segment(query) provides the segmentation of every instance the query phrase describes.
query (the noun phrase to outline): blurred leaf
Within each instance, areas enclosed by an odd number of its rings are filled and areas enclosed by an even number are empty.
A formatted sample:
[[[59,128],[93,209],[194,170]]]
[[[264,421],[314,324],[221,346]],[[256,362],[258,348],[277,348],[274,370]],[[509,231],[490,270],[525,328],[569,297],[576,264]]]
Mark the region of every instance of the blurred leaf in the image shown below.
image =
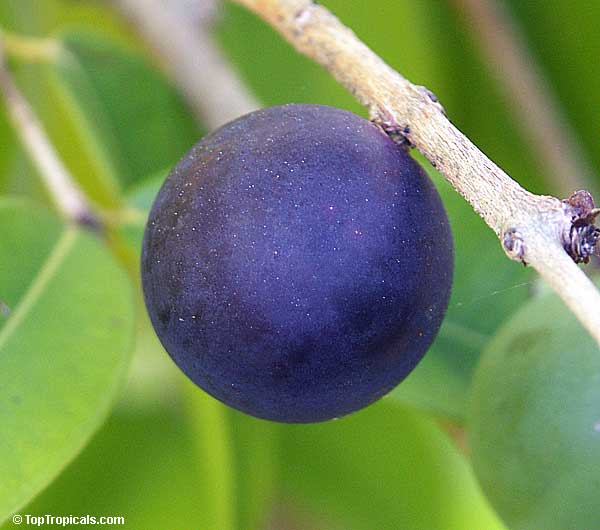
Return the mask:
[[[88,185],[84,187],[91,196],[106,205],[116,205],[118,201],[113,171],[105,160],[106,156],[101,152],[96,156],[95,152],[98,148],[93,128],[89,130],[85,120],[56,78],[54,65],[40,64],[15,65],[15,74],[21,88],[43,123],[63,161],[79,180]],[[46,37],[55,29],[68,22],[72,23],[83,22],[83,18],[87,18],[88,25],[93,11],[96,24],[102,23],[102,27],[109,32],[114,25],[109,22],[110,18],[97,9],[79,9],[80,6],[66,5],[63,0],[48,0],[42,3],[35,0],[6,0],[0,3],[0,27],[20,34]],[[24,193],[38,199],[45,196],[36,180],[37,174],[27,159],[28,155],[18,147],[15,163],[9,170],[3,191],[13,193]],[[77,14],[83,11],[89,14],[79,19]]]
[[[279,467],[286,462],[278,460],[278,431],[277,426],[271,423],[248,416],[233,410],[227,409],[227,414],[230,419],[232,448],[235,459],[236,470],[235,483],[237,528],[241,530],[265,528],[268,517],[272,513]]]
[[[56,63],[50,63],[41,67],[40,82],[47,83],[53,98],[51,110],[47,104],[41,116],[55,146],[61,155],[64,162],[71,170],[89,196],[100,203],[109,206],[119,205],[120,188],[117,155],[119,148],[117,140],[112,134],[109,121],[90,79],[86,76],[78,57],[66,47]]]
[[[498,327],[511,314],[528,298],[532,275],[531,271],[507,259],[495,234],[460,196],[441,177],[430,170],[430,175],[438,187],[448,214],[452,228],[455,246],[455,273],[453,291],[448,310],[438,337],[424,358],[414,371],[391,395],[396,398],[460,421],[464,419],[471,380],[481,352]]]
[[[596,95],[600,92],[600,63],[595,60],[600,46],[600,33],[597,28],[600,17],[600,2],[567,2],[563,0],[549,0],[545,2],[522,2],[518,0],[509,0],[509,7],[526,36],[526,42],[539,62],[543,72],[559,104],[578,134],[576,140],[582,144],[596,171],[596,189],[600,188],[600,154],[597,125],[600,121],[600,105],[589,103],[598,99]]]
[[[345,0],[326,0],[322,3],[337,16],[385,61],[407,78],[418,85],[425,85],[436,94],[441,90],[445,90],[454,73],[445,60],[444,53],[447,45],[446,34],[449,30],[446,26],[446,12],[437,0],[422,0],[411,4],[410,9],[405,9],[395,0],[376,0],[376,10],[373,2],[349,2]],[[448,105],[447,99],[455,95],[450,92],[444,92],[444,100]]]
[[[337,421],[307,426],[282,426],[282,456],[286,464],[282,469],[282,484],[294,508],[307,509],[322,523],[318,527],[335,527],[336,522],[343,529],[360,530],[409,528],[413,530],[463,530],[467,528],[503,529],[481,494],[466,462],[446,437],[432,421],[390,402],[380,402],[365,410]]]
[[[114,207],[120,204],[120,188],[113,158],[110,152],[115,143],[109,140],[110,136],[106,120],[88,80],[82,74],[76,60],[71,54],[62,54],[60,60],[55,64],[24,64],[15,72],[18,82],[42,123],[61,159],[88,195],[97,202],[105,206]],[[86,113],[80,104],[82,99],[86,100],[88,108],[95,105],[96,113]]]
[[[64,50],[55,64],[22,65],[18,72],[21,85],[34,105],[62,159],[89,195],[101,204],[114,208],[120,205],[120,188],[128,186],[150,173],[174,164],[199,136],[192,118],[171,86],[138,55],[134,55],[97,35],[66,33],[61,38]],[[124,91],[133,96],[126,98]]]
[[[55,20],[59,9],[57,2],[52,0],[43,2],[36,0],[3,0],[0,4],[0,23],[3,28],[13,31],[24,32],[28,34],[43,34],[47,32],[51,26],[53,20]]]
[[[98,101],[98,109],[93,104],[93,99],[84,97],[78,90],[77,80],[69,77],[75,73],[71,64],[61,65],[65,83],[72,86],[71,90],[78,95],[79,103],[95,124],[98,117],[105,118],[110,138],[103,137],[103,142],[115,160],[120,182],[126,187],[157,171],[175,164],[200,136],[192,114],[188,111],[173,86],[140,55],[136,55],[97,34],[85,33],[65,33],[62,37],[64,45],[77,60],[78,72],[88,80]]]
[[[121,225],[121,232],[126,240],[139,253],[141,253],[142,244],[146,221],[154,200],[167,176],[168,170],[163,170],[132,187],[126,197],[127,217]]]
[[[0,99],[0,195],[25,195],[44,203],[49,203],[49,198],[36,170],[22,148],[8,119],[4,102]]]
[[[211,499],[212,484],[203,478],[194,455],[194,437],[181,413],[171,404],[142,408],[131,408],[124,404],[118,407],[109,420],[82,453],[49,488],[27,507],[27,513],[41,515],[47,514],[66,515],[124,516],[126,521],[125,528],[136,528],[148,530],[163,530],[167,528],[195,528],[218,529],[207,524],[205,509],[211,509],[204,499]],[[13,524],[7,523],[5,528],[13,528]]]
[[[109,420],[78,458],[66,469],[60,477],[26,509],[29,514],[62,514],[121,515],[126,517],[126,527],[162,530],[166,528],[198,528],[219,530],[261,528],[271,501],[273,446],[271,442],[273,429],[263,422],[237,417],[229,424],[210,424],[220,432],[231,425],[235,438],[232,456],[235,460],[235,470],[228,468],[219,469],[222,459],[211,460],[215,454],[224,451],[218,445],[223,439],[217,436],[198,459],[198,436],[208,442],[211,438],[211,428],[207,423],[192,425],[188,416],[182,413],[179,393],[171,393],[181,387],[170,387],[166,396],[163,384],[153,395],[158,400],[142,402],[136,396],[132,401],[131,394],[139,392],[139,384],[130,382],[126,395]],[[219,471],[236,479],[230,483],[236,496],[220,498],[222,479],[218,475]],[[180,383],[184,378],[162,350],[159,355],[170,363],[162,373],[169,380],[173,374]],[[214,411],[218,407],[228,416],[231,412],[208,396],[202,395],[200,399],[210,400]],[[154,354],[141,356],[148,362],[161,361]],[[230,512],[231,519],[214,517],[225,513]],[[8,521],[4,528],[13,527]],[[192,392],[203,393],[193,387]],[[233,519],[240,521],[233,527]],[[225,505],[225,499],[232,504]]]
[[[317,103],[342,107],[365,115],[364,111],[348,93],[342,88],[320,67],[291,48],[273,29],[247,10],[230,2],[225,2],[223,22],[219,27],[217,36],[227,54],[255,94],[268,106],[292,103]]]
[[[233,530],[235,526],[235,499],[234,494],[235,472],[232,452],[230,426],[227,419],[225,406],[201,390],[186,378],[182,378],[183,391],[189,423],[193,434],[195,453],[200,475],[205,483],[210,484],[210,490],[205,491],[203,496],[204,506],[203,514],[205,521],[203,527],[227,530]]]
[[[201,479],[212,487],[204,493],[204,523],[202,527],[224,530],[237,528],[241,530],[262,527],[271,509],[274,486],[275,455],[274,450],[274,425],[233,411],[203,391],[186,378],[182,377],[184,398],[188,415],[187,421],[191,425]]]
[[[135,54],[100,35],[66,32],[59,37],[63,45],[63,51],[55,62],[43,64],[21,64],[15,71],[21,87],[37,112],[61,158],[92,199],[107,207],[114,208],[119,206],[121,189],[164,167],[173,165],[198,138],[199,134],[192,117],[171,85],[139,55]]]
[[[5,190],[7,187],[7,176],[8,168],[14,158],[14,154],[16,149],[16,140],[8,123],[7,117],[4,110],[4,105],[0,103],[0,145],[2,145],[2,149],[0,151],[0,190]]]
[[[424,9],[429,12],[428,17],[436,21],[439,34],[437,38],[438,46],[435,57],[423,58],[424,61],[434,61],[444,74],[439,90],[426,79],[420,83],[432,88],[443,104],[449,118],[455,124],[488,156],[524,187],[536,193],[548,193],[549,189],[529,146],[528,139],[521,135],[522,128],[515,122],[515,115],[506,108],[508,104],[494,74],[490,69],[478,46],[474,46],[469,27],[465,26],[452,2],[438,2],[434,0],[427,0]],[[420,47],[420,38],[416,36],[411,46]],[[405,50],[400,50],[398,54],[403,55]],[[524,115],[517,119],[528,119]]]
[[[164,169],[150,176],[129,189],[127,196],[127,204],[131,207],[148,212],[151,208],[156,197],[160,189],[167,177],[171,169],[171,168],[167,169]]]
[[[523,307],[502,328],[486,350],[476,374],[471,400],[470,421],[474,468],[490,500],[511,528],[522,529],[541,528],[551,530],[596,528],[600,519],[600,354],[598,346],[555,293],[546,293]]]
[[[137,40],[126,24],[106,3],[75,0],[1,0],[0,5],[0,26],[14,32],[38,36],[46,36],[53,32],[61,30],[67,27],[76,27],[90,31],[100,31],[108,37],[130,47],[140,48]]]
[[[53,479],[70,459],[76,455],[105,417],[125,374],[133,331],[133,312],[130,286],[127,277],[97,240],[73,227],[64,226],[50,214],[31,203],[3,198],[0,204],[0,294],[4,310],[0,319],[0,387],[3,397],[0,418],[3,427],[0,442],[0,520],[29,500]]]
[[[136,328],[135,346],[126,393],[125,405],[131,408],[137,408],[144,409],[150,407],[157,406],[161,403],[171,404],[179,398],[181,373],[177,368],[163,348],[152,327],[142,297],[142,292],[137,292],[139,317],[136,321]]]
[[[316,103],[344,108],[366,117],[366,110],[320,66],[297,52],[266,24],[248,11],[231,3],[225,3],[223,22],[219,28],[218,37],[229,56],[252,88],[268,106],[290,103]],[[330,0],[323,3],[383,58],[412,80],[421,84],[426,84],[434,91],[444,86],[444,81],[450,73],[441,53],[444,45],[440,28],[444,28],[444,20],[438,15],[440,9],[433,9],[435,2],[423,2],[413,3],[410,9],[400,9],[395,0],[378,1],[376,10],[370,2],[349,2],[342,0]],[[247,46],[249,39],[254,45]]]
[[[115,206],[118,202],[118,190],[115,186],[114,170],[107,159],[106,147],[114,146],[113,134],[105,134],[100,145],[95,129],[107,121],[100,112],[95,112],[91,123],[73,107],[81,97],[91,106],[98,110],[98,106],[90,96],[89,84],[78,75],[75,53],[71,54],[69,66],[74,73],[65,66],[67,78],[74,78],[75,95],[69,95],[54,68],[47,65],[17,65],[19,84],[44,120],[45,127],[50,130],[53,141],[59,147],[63,160],[87,186],[87,192],[104,204]],[[93,3],[58,0],[4,0],[0,5],[0,27],[20,34],[44,37],[62,29],[75,26],[81,31],[101,31],[104,39],[109,40],[115,48],[142,50],[123,21],[118,18],[111,9]],[[23,194],[47,203],[47,194],[29,160],[28,156],[16,142],[9,126],[0,114],[0,138],[3,148],[0,157],[0,190],[5,193]],[[93,121],[99,115],[98,122]]]
[[[32,162],[21,146],[11,142],[12,138],[10,138],[6,146],[6,152],[5,165],[0,170],[0,195],[23,196],[36,201],[47,206],[51,206],[52,202],[50,197]]]

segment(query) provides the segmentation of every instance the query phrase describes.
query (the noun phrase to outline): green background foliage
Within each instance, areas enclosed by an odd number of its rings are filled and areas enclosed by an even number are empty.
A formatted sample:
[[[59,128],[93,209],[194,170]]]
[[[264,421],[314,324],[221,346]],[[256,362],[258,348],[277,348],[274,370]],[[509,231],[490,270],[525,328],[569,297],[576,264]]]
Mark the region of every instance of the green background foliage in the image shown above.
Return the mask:
[[[600,527],[600,426],[598,349],[554,296],[546,292],[529,271],[505,258],[496,238],[475,213],[425,161],[425,167],[441,192],[454,230],[456,250],[455,284],[448,313],[436,342],[416,370],[395,391],[370,408],[336,422],[305,426],[276,425],[233,412],[192,385],[170,361],[155,337],[143,309],[137,266],[146,215],[168,170],[209,128],[195,121],[187,105],[142,40],[108,3],[70,0],[3,0],[0,4],[0,30],[33,37],[52,37],[63,47],[57,60],[35,61],[11,55],[8,62],[20,88],[37,113],[59,155],[86,194],[104,214],[109,230],[104,236],[68,226],[53,209],[53,203],[0,105],[0,522],[12,529],[11,513],[70,515],[124,515],[127,528],[202,528],[223,530],[269,528],[419,529]],[[405,5],[385,0],[356,1],[330,0],[323,2],[383,58],[415,83],[425,85],[440,97],[450,118],[489,156],[527,188],[540,193],[558,193],[542,171],[467,24],[450,1],[423,0]],[[593,59],[598,49],[600,8],[587,2],[521,2],[506,2],[592,164],[600,164],[596,127],[600,107],[592,101],[600,84],[600,66]],[[236,69],[262,104],[317,103],[345,108],[366,117],[365,111],[318,66],[295,52],[266,25],[241,8],[227,3],[219,16],[215,37]]]

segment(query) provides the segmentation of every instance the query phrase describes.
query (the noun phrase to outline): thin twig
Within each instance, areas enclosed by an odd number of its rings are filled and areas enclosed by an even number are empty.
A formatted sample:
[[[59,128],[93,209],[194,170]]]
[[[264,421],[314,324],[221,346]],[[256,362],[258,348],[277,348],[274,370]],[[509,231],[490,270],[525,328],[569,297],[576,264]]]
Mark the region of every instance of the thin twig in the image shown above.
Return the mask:
[[[212,129],[259,108],[259,104],[247,90],[242,82],[214,43],[205,24],[193,24],[197,17],[186,17],[176,6],[161,0],[117,0],[117,4],[121,9],[134,23],[163,62],[167,69],[201,122]]]
[[[76,182],[60,159],[36,115],[18,88],[4,61],[2,40],[0,35],[0,93],[4,98],[9,116],[24,147],[28,152],[58,209],[66,219],[75,223],[97,228],[101,225],[88,201]]]
[[[178,16],[188,21],[190,25],[196,27],[200,25],[204,26],[204,28],[212,26],[218,20],[222,6],[220,0],[161,0],[165,8],[169,9]]]
[[[299,50],[322,65],[368,109],[373,120],[380,125],[393,137],[401,137],[416,147],[446,178],[483,218],[499,237],[505,251],[510,258],[529,264],[555,289],[600,345],[600,293],[564,249],[572,246],[573,220],[580,215],[573,201],[568,203],[552,197],[535,195],[525,190],[490,160],[446,118],[444,111],[434,95],[426,89],[412,84],[385,63],[324,7],[315,4],[310,0],[234,0],[259,14]]]
[[[590,186],[593,182],[592,169],[576,139],[577,135],[562,112],[561,108],[551,90],[507,7],[496,0],[450,0],[467,21],[477,41],[477,49],[481,51],[486,63],[495,75],[498,85],[512,104],[516,124],[520,127],[548,180],[558,192],[567,195],[578,189]]]

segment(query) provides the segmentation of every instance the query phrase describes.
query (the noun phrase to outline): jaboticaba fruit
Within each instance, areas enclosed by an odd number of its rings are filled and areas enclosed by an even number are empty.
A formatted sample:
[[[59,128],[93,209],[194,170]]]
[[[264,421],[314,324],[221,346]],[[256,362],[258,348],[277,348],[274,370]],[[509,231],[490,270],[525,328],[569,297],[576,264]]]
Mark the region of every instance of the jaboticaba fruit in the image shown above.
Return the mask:
[[[142,254],[142,280],[147,308],[158,337],[179,368],[202,389],[230,406],[257,417],[284,422],[316,422],[342,416],[365,407],[391,390],[413,370],[432,342],[442,322],[451,289],[453,269],[453,242],[446,214],[435,187],[418,164],[375,125],[347,111],[316,105],[287,105],[254,112],[228,124],[202,140],[175,167],[158,194],[148,220]]]

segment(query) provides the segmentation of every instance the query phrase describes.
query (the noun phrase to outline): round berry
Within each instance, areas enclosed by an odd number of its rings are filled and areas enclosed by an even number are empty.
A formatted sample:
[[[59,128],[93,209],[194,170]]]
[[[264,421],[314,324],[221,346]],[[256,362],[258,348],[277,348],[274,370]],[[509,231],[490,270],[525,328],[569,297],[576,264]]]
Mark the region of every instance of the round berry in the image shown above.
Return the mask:
[[[284,422],[318,422],[342,416],[365,407],[390,391],[412,371],[433,341],[442,321],[450,294],[453,270],[453,244],[446,213],[436,190],[420,166],[376,125],[343,110],[313,105],[288,105],[257,111],[228,124],[199,142],[176,166],[158,194],[148,220],[142,252],[142,280],[148,312],[161,343],[184,373],[205,391],[234,408],[257,417]]]
[[[594,339],[586,332],[573,314],[556,294],[547,293],[527,303],[499,330],[482,355],[472,386],[469,421],[473,468],[490,502],[509,528],[516,530],[544,529],[553,530],[600,528],[600,350]]]

